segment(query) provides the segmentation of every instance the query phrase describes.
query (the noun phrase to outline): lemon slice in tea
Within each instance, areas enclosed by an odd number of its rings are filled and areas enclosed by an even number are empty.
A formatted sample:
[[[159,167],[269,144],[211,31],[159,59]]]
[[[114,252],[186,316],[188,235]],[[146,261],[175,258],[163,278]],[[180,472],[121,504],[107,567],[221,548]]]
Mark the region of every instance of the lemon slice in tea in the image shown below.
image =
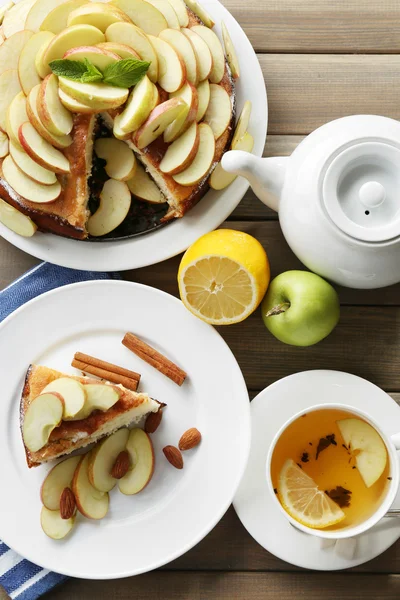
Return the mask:
[[[297,521],[302,524],[311,528],[322,529],[339,523],[345,519],[345,514],[337,504],[322,491],[318,489],[317,485],[312,478],[307,475],[292,459],[287,459],[284,464],[279,475],[278,496],[284,509]]]

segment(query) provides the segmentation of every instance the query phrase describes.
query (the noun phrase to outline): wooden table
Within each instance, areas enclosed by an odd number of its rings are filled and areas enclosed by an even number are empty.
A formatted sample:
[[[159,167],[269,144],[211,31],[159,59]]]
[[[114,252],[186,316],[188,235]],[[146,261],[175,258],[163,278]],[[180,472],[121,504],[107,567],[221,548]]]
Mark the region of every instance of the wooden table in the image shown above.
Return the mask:
[[[400,1],[393,0],[224,0],[225,4],[245,30],[258,54],[268,91],[269,111],[269,134],[264,155],[289,155],[305,135],[333,118],[360,113],[374,113],[400,119]],[[313,573],[294,568],[264,551],[246,532],[231,508],[211,534],[187,554],[158,571],[131,579],[103,582],[72,580],[48,595],[49,600],[124,600],[128,598],[170,600],[215,600],[279,598],[283,600],[297,598],[315,599],[398,598],[400,594],[400,544],[395,545],[380,557],[349,572]],[[371,380],[400,401],[400,285],[370,292],[339,289],[342,310],[340,323],[332,335],[317,346],[304,349],[286,346],[273,339],[264,328],[258,311],[244,323],[221,330],[243,370],[251,396],[281,377],[310,368],[323,368],[345,370]],[[258,238],[268,252],[273,276],[285,270],[301,267],[284,240],[275,214],[263,206],[250,190],[225,226],[246,231]],[[125,273],[124,278],[154,286],[177,296],[176,274],[179,261],[178,257],[163,264]],[[5,286],[38,261],[0,239],[0,285]]]

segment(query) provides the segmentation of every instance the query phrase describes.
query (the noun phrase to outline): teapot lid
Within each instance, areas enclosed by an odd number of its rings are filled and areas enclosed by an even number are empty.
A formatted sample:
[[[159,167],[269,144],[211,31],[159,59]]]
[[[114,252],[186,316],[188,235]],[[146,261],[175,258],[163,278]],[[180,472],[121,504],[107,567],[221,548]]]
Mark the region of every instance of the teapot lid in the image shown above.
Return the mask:
[[[369,139],[364,137],[351,142],[332,155],[325,165],[322,186],[322,201],[327,214],[337,227],[350,236],[366,242],[383,242],[400,236],[400,147],[386,139]]]

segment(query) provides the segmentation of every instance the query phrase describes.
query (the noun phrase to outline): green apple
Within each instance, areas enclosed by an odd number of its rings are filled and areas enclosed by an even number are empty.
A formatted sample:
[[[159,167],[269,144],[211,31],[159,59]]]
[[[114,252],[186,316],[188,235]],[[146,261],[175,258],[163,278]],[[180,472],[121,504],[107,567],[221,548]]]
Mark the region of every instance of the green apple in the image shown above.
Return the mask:
[[[271,283],[262,303],[262,314],[265,325],[276,338],[287,344],[298,346],[309,346],[317,343],[330,334],[338,322],[340,314],[340,306],[338,296],[333,287],[318,275],[310,272],[294,270],[285,272],[277,276]]]

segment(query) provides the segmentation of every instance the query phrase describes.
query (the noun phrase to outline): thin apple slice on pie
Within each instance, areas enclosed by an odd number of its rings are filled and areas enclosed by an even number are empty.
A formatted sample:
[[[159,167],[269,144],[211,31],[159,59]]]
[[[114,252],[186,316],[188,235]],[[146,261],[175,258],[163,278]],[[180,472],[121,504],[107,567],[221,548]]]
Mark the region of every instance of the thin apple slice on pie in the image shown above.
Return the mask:
[[[28,466],[32,467],[55,459],[87,446],[123,427],[140,421],[146,414],[159,411],[159,403],[144,393],[133,392],[120,385],[116,386],[93,378],[67,375],[44,366],[31,365],[27,372],[20,405],[21,427]],[[65,391],[41,393],[48,386],[52,389],[61,389],[56,382],[61,379],[67,379],[80,384],[84,390],[86,385],[108,387],[117,391],[118,397],[100,399],[98,389],[93,399],[93,388],[89,394],[85,394],[85,402],[91,394],[93,411],[81,420],[63,420],[64,400],[61,394],[67,395]],[[50,402],[43,405],[43,396],[51,396]],[[38,434],[35,438],[35,424],[40,425]],[[28,440],[29,446],[26,442],[26,435],[30,436]]]

